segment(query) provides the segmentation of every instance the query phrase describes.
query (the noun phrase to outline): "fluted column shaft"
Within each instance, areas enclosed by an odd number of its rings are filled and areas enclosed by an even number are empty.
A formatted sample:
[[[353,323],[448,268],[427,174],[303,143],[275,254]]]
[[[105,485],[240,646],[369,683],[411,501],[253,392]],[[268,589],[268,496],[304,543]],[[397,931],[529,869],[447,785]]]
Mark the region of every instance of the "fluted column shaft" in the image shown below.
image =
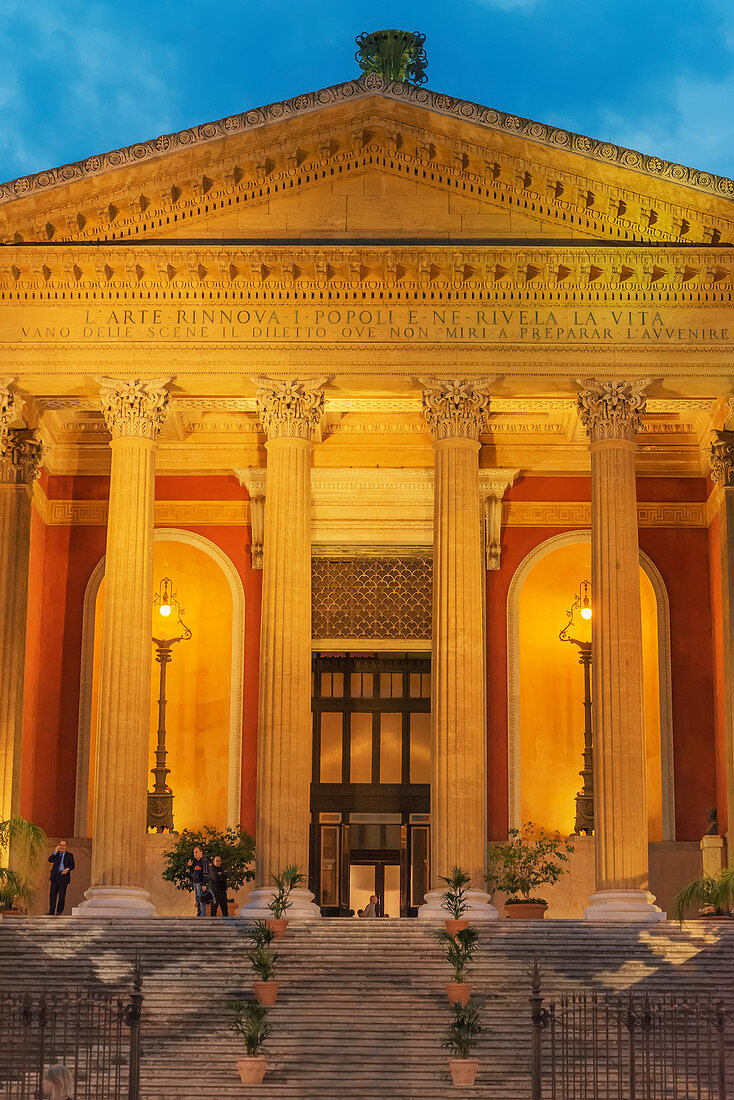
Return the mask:
[[[260,654],[256,843],[257,847],[257,885],[268,886],[271,873],[296,863],[304,870],[308,867],[312,733],[311,706],[311,626],[310,477],[312,442],[302,438],[273,438],[266,444],[267,460]]]
[[[146,824],[148,755],[151,685],[151,611],[153,595],[153,552],[155,441],[138,437],[120,437],[111,440],[112,451],[99,679],[96,783],[94,805],[92,880],[95,885],[142,886]]]
[[[40,445],[32,433],[24,430],[4,429],[0,421],[0,820],[5,820],[19,811],[21,753],[30,536],[32,487],[40,457]]]
[[[474,919],[491,919],[497,915],[483,888],[486,848],[485,586],[479,487],[479,435],[487,420],[490,399],[485,383],[453,380],[426,384],[423,395],[423,412],[434,436],[434,568],[432,650],[431,889],[419,914],[424,920],[441,916],[438,895],[442,885],[439,878],[459,866],[472,878],[471,914]]]
[[[635,467],[635,436],[644,408],[643,383],[587,381],[579,400],[580,415],[591,437],[592,595],[592,634],[593,662],[596,891],[586,912],[588,919],[653,920],[662,917],[648,891],[648,844],[640,586]]]
[[[266,434],[267,468],[264,517],[262,605],[261,611],[256,828],[256,885],[241,912],[246,917],[265,916],[271,892],[271,876],[294,864],[308,874],[312,743],[311,692],[311,459],[313,431],[323,416],[324,397],[320,381],[281,381],[258,378],[258,407]],[[289,918],[319,917],[320,913],[308,889],[293,892]]]
[[[432,712],[433,746],[431,796],[432,858],[432,886],[439,887],[438,876],[459,865],[470,873],[475,884],[481,883],[485,864],[486,804],[484,674],[484,586],[478,471],[479,442],[468,438],[449,438],[435,441],[434,566],[432,660]]]
[[[156,439],[163,422],[168,398],[161,379],[150,382],[102,381],[103,412],[111,435],[111,463],[99,682],[91,887],[86,896],[88,900],[75,912],[90,916],[150,916],[155,912],[144,888],[148,753],[150,720],[153,581],[153,549]]]
[[[722,681],[719,689],[723,696],[723,739],[724,773],[720,793],[725,804],[726,817],[727,857],[729,866],[734,866],[734,430],[719,430],[714,432],[711,447],[711,475],[717,487],[718,497],[721,619]],[[719,831],[723,831],[724,815],[719,808]]]

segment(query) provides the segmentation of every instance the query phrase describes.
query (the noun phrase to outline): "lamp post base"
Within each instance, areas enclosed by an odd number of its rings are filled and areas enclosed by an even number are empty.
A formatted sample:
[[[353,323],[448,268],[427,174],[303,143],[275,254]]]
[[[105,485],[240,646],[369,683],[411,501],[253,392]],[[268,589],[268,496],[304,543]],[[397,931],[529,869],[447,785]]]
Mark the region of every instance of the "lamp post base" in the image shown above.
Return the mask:
[[[598,922],[654,923],[666,920],[666,914],[654,904],[656,897],[646,890],[604,890],[591,895],[588,905],[584,912],[584,920]]]
[[[497,909],[491,904],[489,894],[484,891],[474,890],[468,890],[465,896],[468,906],[461,918],[471,922],[480,921],[490,921],[499,919]],[[451,915],[443,906],[441,889],[428,892],[425,896],[423,905],[419,907],[417,915],[419,920],[436,921],[443,921],[451,919]]]
[[[86,900],[72,910],[72,916],[88,919],[142,919],[158,916],[157,911],[151,901],[151,894],[140,888],[120,886],[92,886],[85,893]]]

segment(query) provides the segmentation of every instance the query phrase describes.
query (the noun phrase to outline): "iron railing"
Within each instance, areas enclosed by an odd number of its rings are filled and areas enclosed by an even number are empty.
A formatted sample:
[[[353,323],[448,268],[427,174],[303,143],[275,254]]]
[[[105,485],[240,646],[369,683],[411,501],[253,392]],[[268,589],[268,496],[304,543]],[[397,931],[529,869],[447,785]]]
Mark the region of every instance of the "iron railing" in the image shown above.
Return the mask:
[[[136,962],[133,978],[133,992],[126,997],[114,992],[81,989],[36,992],[20,989],[0,993],[0,1099],[5,1100],[36,1100],[43,1096],[42,1085],[45,1070],[49,1065],[63,1064],[74,1076],[74,1100],[140,1100],[140,1028],[143,997],[140,965]]]
[[[573,992],[544,1002],[540,982],[540,969],[536,959],[531,967],[532,1053],[532,1100],[658,1100],[727,1100],[727,1081],[725,1051],[728,1013],[722,1001],[687,994]]]

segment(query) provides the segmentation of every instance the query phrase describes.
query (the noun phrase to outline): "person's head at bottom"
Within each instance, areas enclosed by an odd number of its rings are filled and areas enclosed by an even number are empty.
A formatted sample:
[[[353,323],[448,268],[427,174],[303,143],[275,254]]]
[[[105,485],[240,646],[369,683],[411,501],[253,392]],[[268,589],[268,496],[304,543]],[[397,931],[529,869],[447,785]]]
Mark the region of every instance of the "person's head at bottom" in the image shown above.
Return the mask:
[[[65,1067],[61,1065],[48,1067],[45,1073],[43,1081],[43,1096],[48,1097],[52,1100],[71,1100],[73,1089],[73,1078],[71,1072]]]

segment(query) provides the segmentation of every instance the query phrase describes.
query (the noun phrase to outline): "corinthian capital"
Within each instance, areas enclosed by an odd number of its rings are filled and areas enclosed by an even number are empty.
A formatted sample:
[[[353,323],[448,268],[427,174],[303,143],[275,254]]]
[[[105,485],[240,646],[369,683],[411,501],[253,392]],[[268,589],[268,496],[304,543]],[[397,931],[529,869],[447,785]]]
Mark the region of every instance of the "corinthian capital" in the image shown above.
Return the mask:
[[[138,437],[152,440],[156,439],[165,421],[170,394],[165,388],[171,379],[163,378],[148,380],[122,380],[110,378],[99,378],[102,409],[106,425],[113,438]]]
[[[734,431],[726,430],[714,430],[712,434],[711,446],[710,469],[712,478],[716,484],[722,487],[729,487],[734,486]]]
[[[485,379],[471,381],[454,379],[450,380],[425,380],[423,394],[423,414],[433,435],[436,440],[451,438],[468,438],[478,441],[481,431],[486,428],[490,406],[489,382]]]
[[[279,380],[260,377],[254,380],[257,386],[257,403],[260,419],[268,439],[283,438],[311,439],[324,414],[324,400],[323,385],[327,379]]]
[[[7,428],[0,433],[0,484],[32,486],[37,475],[42,458],[42,445],[35,432],[27,429]]]
[[[634,440],[644,414],[646,401],[644,390],[650,383],[650,379],[630,381],[586,379],[576,381],[583,388],[578,397],[579,416],[592,442],[608,440]]]

